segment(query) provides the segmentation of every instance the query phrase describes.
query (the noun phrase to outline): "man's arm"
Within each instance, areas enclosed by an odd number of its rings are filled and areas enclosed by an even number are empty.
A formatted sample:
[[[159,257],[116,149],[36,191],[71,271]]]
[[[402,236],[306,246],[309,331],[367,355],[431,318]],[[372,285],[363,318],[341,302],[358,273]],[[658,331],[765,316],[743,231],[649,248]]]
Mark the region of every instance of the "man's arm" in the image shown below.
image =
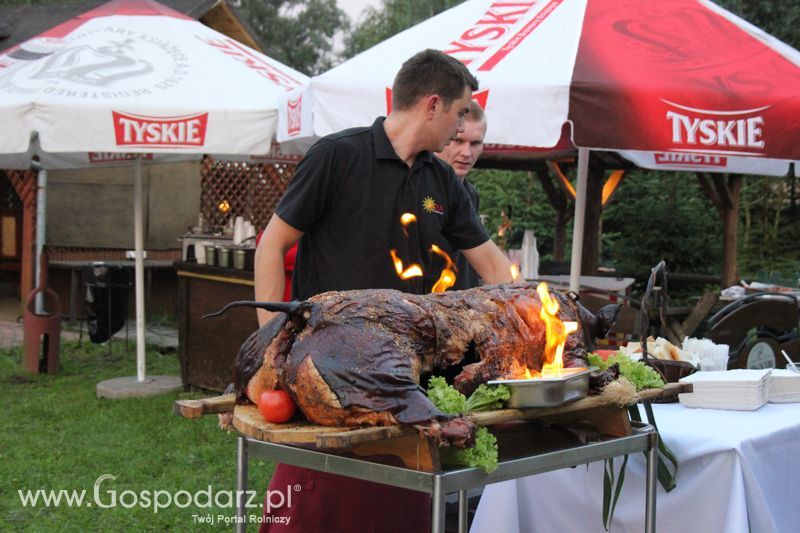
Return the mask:
[[[280,302],[283,298],[285,285],[284,276],[284,255],[293,244],[298,241],[303,234],[285,222],[277,215],[273,215],[262,236],[256,251],[255,260],[255,300],[265,302]],[[276,314],[261,309],[257,309],[259,325],[264,325]]]
[[[472,266],[486,283],[491,284],[510,282],[514,281],[511,271],[512,264],[505,254],[497,247],[493,241],[489,240],[484,243],[476,247],[470,249],[462,250],[462,252]]]

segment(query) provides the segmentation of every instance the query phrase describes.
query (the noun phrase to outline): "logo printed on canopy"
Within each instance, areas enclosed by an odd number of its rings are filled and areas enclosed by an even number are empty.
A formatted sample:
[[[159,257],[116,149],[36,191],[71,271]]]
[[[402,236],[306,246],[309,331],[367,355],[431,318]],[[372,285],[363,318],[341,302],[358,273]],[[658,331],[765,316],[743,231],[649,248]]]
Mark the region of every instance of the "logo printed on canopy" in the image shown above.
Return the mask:
[[[112,41],[102,46],[81,45],[69,47],[47,57],[39,70],[31,76],[31,79],[58,79],[72,82],[83,85],[105,87],[124,79],[145,75],[155,70],[151,62],[135,57],[134,52],[134,39],[126,39],[122,42]]]
[[[153,160],[153,154],[137,154],[127,153],[105,152],[88,152],[88,159],[91,164],[102,164],[116,162],[122,162],[131,161],[136,159],[149,160]]]
[[[237,42],[231,39],[207,39],[199,38],[201,41],[234,58],[241,62],[261,76],[268,79],[277,85],[289,91],[301,85],[300,82],[257,55],[251,50]]]
[[[561,4],[564,0],[548,0],[531,19],[531,15],[542,3],[537,0],[531,0],[524,2],[513,2],[505,1],[492,3],[478,21],[461,33],[459,37],[450,42],[442,51],[458,59],[476,71],[490,71],[521,43]]]
[[[708,154],[698,154],[674,152],[658,152],[654,154],[654,160],[656,165],[669,166],[680,166],[695,167],[699,166],[714,167],[725,167],[729,159],[724,156]]]
[[[671,127],[672,141],[675,145],[683,148],[696,150],[701,148],[708,152],[707,147],[721,148],[720,152],[735,154],[758,155],[757,151],[762,151],[766,147],[763,136],[765,121],[761,112],[772,106],[741,110],[709,110],[693,108],[662,99],[670,108],[664,116]]]
[[[483,89],[477,91],[472,94],[472,98],[481,108],[485,110],[488,101],[489,89]],[[390,114],[392,110],[392,88],[387,86],[385,90],[386,106],[386,115]]]
[[[178,117],[157,117],[129,114],[112,111],[116,141],[116,146],[163,147],[182,147],[203,146],[205,142],[208,112]]]
[[[27,41],[2,58],[6,68],[2,69],[4,78],[0,86],[0,92],[15,94],[31,94],[42,93],[88,100],[127,98],[151,94],[178,85],[188,74],[188,59],[182,49],[171,42],[145,33],[118,26],[110,25],[101,29],[81,31],[62,39],[38,38]],[[59,82],[56,85],[42,84],[42,80]]]
[[[299,134],[301,130],[302,94],[300,94],[296,100],[287,100],[287,131],[289,136],[295,136]]]

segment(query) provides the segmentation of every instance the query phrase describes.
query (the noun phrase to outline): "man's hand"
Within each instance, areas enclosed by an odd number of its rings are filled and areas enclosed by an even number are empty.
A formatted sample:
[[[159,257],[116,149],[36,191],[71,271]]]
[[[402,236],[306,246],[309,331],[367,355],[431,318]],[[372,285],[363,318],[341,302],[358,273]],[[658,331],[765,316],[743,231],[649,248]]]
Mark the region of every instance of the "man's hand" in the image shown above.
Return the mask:
[[[512,264],[506,255],[495,245],[493,241],[489,240],[483,244],[467,250],[462,250],[462,252],[472,266],[487,284],[495,284],[515,281],[512,274]]]
[[[284,255],[294,243],[298,241],[303,234],[285,222],[278,215],[273,215],[262,236],[256,251],[255,260],[255,297],[256,301],[273,302],[282,302],[285,287],[284,272]],[[260,327],[266,324],[275,314],[259,308],[257,312]]]

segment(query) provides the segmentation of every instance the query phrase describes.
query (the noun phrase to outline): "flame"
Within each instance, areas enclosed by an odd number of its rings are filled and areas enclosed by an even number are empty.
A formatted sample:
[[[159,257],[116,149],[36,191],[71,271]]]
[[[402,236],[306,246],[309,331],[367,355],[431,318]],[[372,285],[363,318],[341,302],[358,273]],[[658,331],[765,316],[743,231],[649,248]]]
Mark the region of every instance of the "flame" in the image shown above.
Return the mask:
[[[524,364],[515,359],[511,361],[511,365],[509,370],[505,376],[498,378],[499,379],[529,379],[541,377],[540,371],[533,370],[533,371]]]
[[[421,267],[416,264],[411,264],[408,268],[404,268],[402,261],[397,255],[395,250],[391,248],[390,254],[394,263],[396,272],[401,279],[405,280],[414,277],[422,276],[423,272]]]
[[[222,200],[218,205],[217,207],[219,211],[223,214],[225,214],[229,212],[231,208],[230,203],[226,200]]]
[[[576,331],[578,327],[577,322],[562,322],[557,315],[560,307],[556,299],[551,298],[547,284],[543,282],[538,285],[537,289],[542,305],[540,312],[540,318],[544,321],[546,328],[546,342],[544,354],[544,364],[541,372],[542,376],[550,376],[562,374],[563,369],[563,350],[568,335]]]
[[[401,215],[400,220],[402,226],[403,232],[406,238],[409,238],[408,229],[407,229],[410,224],[416,222],[418,218],[414,214],[406,212]]]
[[[520,272],[519,268],[516,264],[512,263],[510,267],[510,272],[513,280],[515,281],[519,279],[520,277]]]
[[[455,272],[457,269],[449,255],[438,247],[434,243],[431,247],[431,251],[439,255],[445,259],[446,264],[441,273],[439,278],[432,288],[431,293],[444,292],[455,284],[456,278]]]
[[[409,223],[416,222],[417,218],[414,214],[410,213],[404,213],[400,218],[401,224],[405,227],[407,227]]]
[[[527,379],[551,377],[560,377],[566,374],[580,370],[576,368],[563,369],[563,352],[567,337],[578,329],[578,323],[573,321],[563,322],[557,316],[560,307],[557,300],[550,295],[549,289],[546,283],[541,283],[536,287],[542,306],[540,310],[540,318],[544,321],[546,330],[546,341],[543,358],[544,362],[541,371],[532,370],[525,365],[514,360],[509,371],[503,379]]]
[[[437,281],[433,286],[431,292],[444,292],[455,284],[457,268],[448,254],[436,245],[434,243],[431,247],[431,251],[443,257],[446,263]],[[401,279],[405,280],[423,275],[423,269],[417,264],[412,264],[405,269],[402,261],[397,255],[396,251],[393,248],[390,253],[397,274]],[[408,237],[407,229],[408,225],[417,221],[416,215],[409,213],[403,213],[400,218],[404,234]]]

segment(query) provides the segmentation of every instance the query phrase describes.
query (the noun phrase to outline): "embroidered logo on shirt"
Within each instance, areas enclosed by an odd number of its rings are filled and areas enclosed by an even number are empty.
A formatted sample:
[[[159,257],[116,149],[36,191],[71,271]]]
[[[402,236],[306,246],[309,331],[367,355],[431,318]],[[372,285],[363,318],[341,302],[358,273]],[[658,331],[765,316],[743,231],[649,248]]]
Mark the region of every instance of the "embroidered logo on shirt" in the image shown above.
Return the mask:
[[[429,196],[424,198],[422,206],[425,211],[429,213],[435,213],[441,215],[445,214],[442,206],[436,203],[436,201],[431,197]]]

